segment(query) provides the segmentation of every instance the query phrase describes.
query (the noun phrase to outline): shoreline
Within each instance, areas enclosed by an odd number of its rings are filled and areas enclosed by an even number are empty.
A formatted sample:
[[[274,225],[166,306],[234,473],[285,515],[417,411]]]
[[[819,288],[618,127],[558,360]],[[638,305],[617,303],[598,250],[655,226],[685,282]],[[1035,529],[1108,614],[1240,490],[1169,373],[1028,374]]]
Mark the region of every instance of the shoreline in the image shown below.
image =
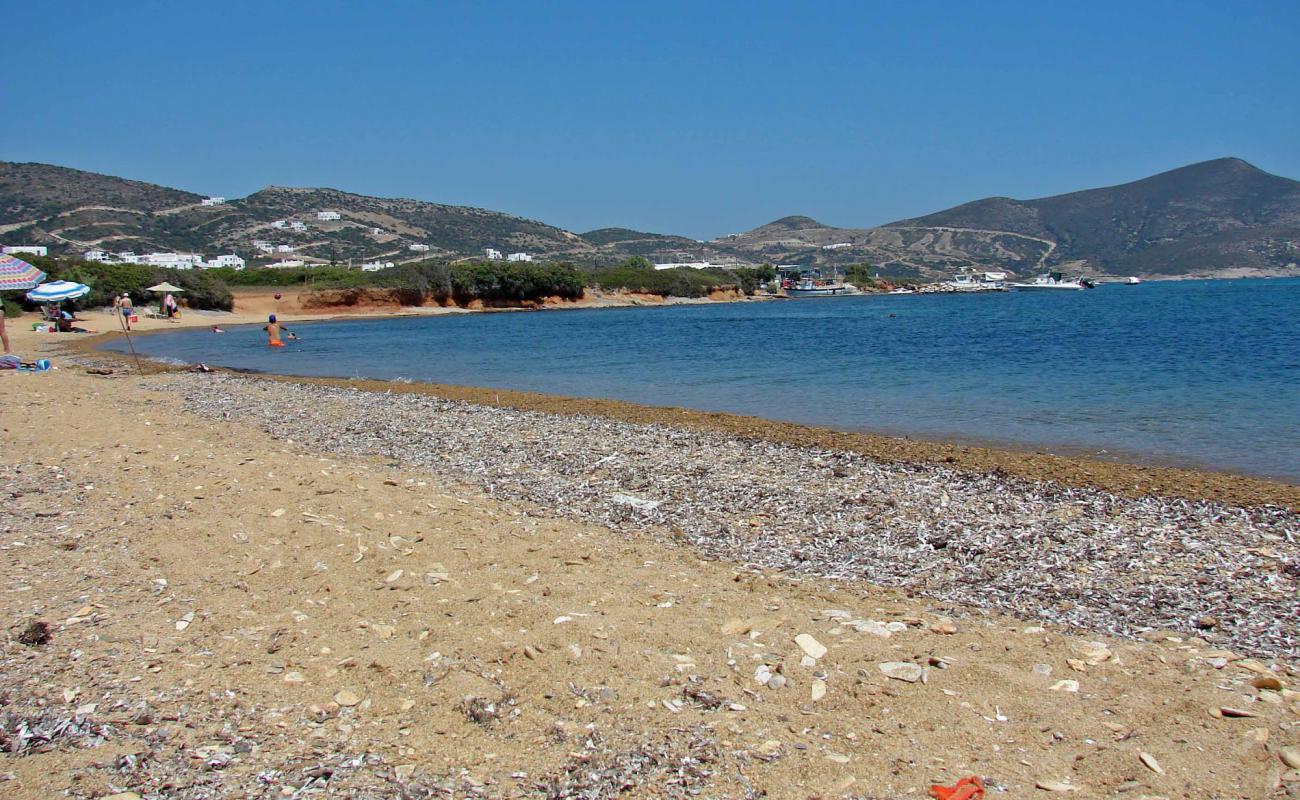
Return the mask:
[[[7,411],[1,475],[10,499],[0,506],[0,604],[11,634],[0,641],[0,670],[6,678],[0,784],[7,797],[286,797],[294,795],[531,798],[570,796],[909,797],[974,773],[1015,798],[1067,783],[1079,797],[1261,797],[1292,781],[1285,753],[1298,742],[1297,641],[1289,623],[1299,562],[1293,513],[1151,498],[1133,500],[1011,477],[770,442],[700,427],[620,422],[606,416],[499,408],[381,387],[379,392],[234,374],[122,369],[88,375],[77,352],[55,372],[0,376]],[[36,620],[48,624],[49,641],[26,645],[18,634]]]
[[[900,435],[849,431],[728,413],[645,405],[619,400],[572,397],[514,390],[420,382],[255,373],[218,368],[232,373],[307,385],[344,386],[380,392],[425,394],[484,405],[560,414],[592,414],[624,422],[672,425],[789,445],[849,451],[891,463],[942,464],[962,471],[1003,473],[1022,479],[1055,481],[1065,485],[1094,488],[1128,497],[1141,497],[1150,494],[1222,502],[1242,506],[1272,505],[1300,511],[1300,484],[1278,479],[1196,467],[1174,466],[1128,459],[1142,454],[1119,453],[1113,461],[1081,455],[1040,452],[1043,446],[922,439]],[[87,356],[132,363],[130,353],[118,353],[100,348],[105,340],[122,336],[121,331],[110,331],[61,341]],[[425,315],[424,312],[285,316],[289,322],[383,319]],[[207,327],[211,322],[192,311],[177,325],[155,320],[139,334],[150,335],[181,328]],[[263,320],[254,312],[241,312],[223,324],[257,324]],[[429,309],[427,314],[496,312],[505,310]],[[161,372],[185,369],[145,358],[151,370]],[[737,301],[700,300],[701,303]]]

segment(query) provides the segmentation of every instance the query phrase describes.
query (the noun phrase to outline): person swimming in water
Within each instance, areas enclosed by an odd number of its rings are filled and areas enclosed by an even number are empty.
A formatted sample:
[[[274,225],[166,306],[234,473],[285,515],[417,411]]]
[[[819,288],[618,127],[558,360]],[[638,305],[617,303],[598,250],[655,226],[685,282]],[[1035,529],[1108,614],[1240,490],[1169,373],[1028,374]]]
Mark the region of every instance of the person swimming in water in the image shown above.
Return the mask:
[[[268,324],[263,328],[268,334],[268,346],[273,347],[284,347],[285,345],[280,336],[282,331],[288,333],[291,338],[296,338],[293,334],[288,332],[288,329],[279,323],[275,314],[270,314],[268,320]]]
[[[221,328],[217,325],[213,325],[211,329],[211,333],[225,333],[224,329]]]

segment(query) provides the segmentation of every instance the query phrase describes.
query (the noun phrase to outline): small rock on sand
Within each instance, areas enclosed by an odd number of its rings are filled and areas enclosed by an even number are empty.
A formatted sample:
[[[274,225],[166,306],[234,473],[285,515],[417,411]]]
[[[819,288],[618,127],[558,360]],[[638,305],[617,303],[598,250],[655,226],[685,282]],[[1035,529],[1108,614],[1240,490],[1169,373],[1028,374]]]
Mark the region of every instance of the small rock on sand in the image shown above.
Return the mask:
[[[1163,775],[1165,771],[1156,758],[1148,752],[1139,752],[1139,759],[1143,765],[1155,773]]]
[[[811,658],[818,659],[824,656],[827,652],[827,648],[811,635],[807,634],[800,634],[795,637],[795,641],[804,653]]]
[[[357,705],[361,702],[361,698],[355,693],[346,689],[337,692],[334,696],[334,701],[340,706],[349,707]]]
[[[1035,785],[1038,789],[1050,792],[1068,792],[1075,791],[1079,788],[1064,781],[1048,780],[1039,780]]]
[[[723,624],[721,630],[724,635],[731,636],[736,636],[743,635],[749,632],[752,626],[743,620],[737,619],[732,619]]]
[[[883,662],[878,665],[881,672],[890,678],[907,682],[916,682],[923,679],[925,672],[924,668],[912,662]]]
[[[1300,769],[1300,746],[1283,747],[1279,752],[1279,756],[1283,763],[1294,769]]]

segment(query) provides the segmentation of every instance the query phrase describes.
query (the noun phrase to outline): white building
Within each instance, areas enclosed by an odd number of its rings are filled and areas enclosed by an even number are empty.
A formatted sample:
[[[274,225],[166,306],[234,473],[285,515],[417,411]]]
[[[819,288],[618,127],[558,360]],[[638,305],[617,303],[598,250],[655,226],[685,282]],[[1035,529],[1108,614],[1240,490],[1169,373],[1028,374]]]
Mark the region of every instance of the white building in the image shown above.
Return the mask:
[[[105,251],[97,249],[91,249],[82,254],[83,259],[88,261],[104,263],[111,263],[114,259]]]
[[[822,250],[834,250],[848,248],[854,246],[849,242],[843,242],[839,243],[835,243],[822,246]]]
[[[274,269],[278,269],[300,267],[306,266],[306,263],[302,260],[284,260],[267,265],[267,268]]]
[[[267,253],[271,253],[275,251],[275,246],[270,241],[264,240],[253,240],[252,245],[254,248],[260,252]]]
[[[285,220],[276,220],[270,223],[273,228],[280,229],[284,229],[289,223]]]
[[[45,246],[38,246],[20,245],[18,246],[3,246],[3,254],[27,254],[39,256],[46,256],[49,249]]]
[[[360,264],[360,270],[367,272],[374,272],[395,267],[394,262],[388,261],[389,262],[373,261]]]
[[[533,255],[525,252],[520,252],[518,253],[512,253],[507,256],[507,260],[511,262],[533,262],[535,259]]]
[[[430,250],[430,246],[426,244],[415,243],[409,245],[409,250],[417,252],[427,252]]]
[[[502,260],[503,258],[502,251],[491,248],[486,248],[485,251],[486,258],[490,260]]]
[[[214,206],[223,204],[226,202],[226,198],[217,196],[213,196],[201,200],[201,206]]]
[[[291,245],[285,244],[281,244],[274,247],[275,252],[280,253],[289,253],[294,251],[295,247]]]
[[[321,211],[316,213],[316,218],[321,221],[337,221],[341,219],[341,213],[334,211]]]
[[[185,253],[157,252],[139,256],[137,263],[147,264],[153,266],[182,270],[204,267],[205,263],[202,254]]]
[[[298,231],[304,231],[307,229],[307,225],[301,221],[295,220],[289,223],[289,227],[293,230]]]
[[[235,254],[220,255],[214,259],[207,261],[204,266],[208,269],[221,268],[228,268],[236,270],[243,270],[247,264],[244,259]]]
[[[371,236],[379,236],[383,234],[383,229],[379,227],[372,227],[368,229]]]

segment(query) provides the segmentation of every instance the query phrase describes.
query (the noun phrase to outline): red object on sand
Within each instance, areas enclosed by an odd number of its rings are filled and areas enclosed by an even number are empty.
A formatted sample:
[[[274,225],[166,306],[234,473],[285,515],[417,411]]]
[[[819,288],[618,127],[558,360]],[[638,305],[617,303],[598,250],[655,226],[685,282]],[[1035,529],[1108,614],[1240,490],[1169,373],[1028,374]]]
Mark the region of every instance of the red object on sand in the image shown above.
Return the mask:
[[[933,785],[929,788],[931,796],[937,800],[978,800],[984,797],[985,791],[981,778],[977,776],[971,776],[962,779],[952,786]]]

